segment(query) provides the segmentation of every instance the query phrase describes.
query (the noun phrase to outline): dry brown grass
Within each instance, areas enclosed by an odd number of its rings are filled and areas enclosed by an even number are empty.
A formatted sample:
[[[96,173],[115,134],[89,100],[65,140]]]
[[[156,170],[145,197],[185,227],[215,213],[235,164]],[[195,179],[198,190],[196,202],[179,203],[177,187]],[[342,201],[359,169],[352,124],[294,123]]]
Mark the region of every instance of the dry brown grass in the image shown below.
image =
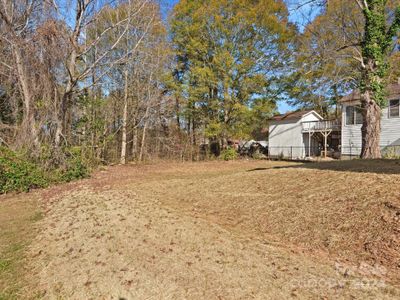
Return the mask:
[[[258,161],[238,161],[176,164],[172,163],[108,168],[99,172],[91,179],[52,188],[40,193],[46,216],[40,223],[42,229],[30,247],[30,275],[38,280],[37,289],[44,298],[87,299],[123,298],[130,299],[286,299],[290,298],[315,299],[395,299],[400,297],[399,247],[400,167],[397,161],[359,161],[310,164]],[[381,274],[363,273],[362,264],[376,267],[382,266],[388,271]],[[369,287],[356,285],[366,278],[385,285]],[[334,266],[337,261],[342,262],[339,270]]]
[[[400,283],[400,164],[396,161],[350,161],[299,165],[288,164],[281,166],[271,163],[259,163],[256,168],[250,167],[237,172],[204,179],[194,176],[189,178],[164,181],[156,185],[143,183],[142,190],[156,196],[161,202],[178,210],[208,219],[230,230],[248,234],[296,247],[309,253],[326,255],[339,259],[359,263],[380,264],[388,268],[390,278]]]

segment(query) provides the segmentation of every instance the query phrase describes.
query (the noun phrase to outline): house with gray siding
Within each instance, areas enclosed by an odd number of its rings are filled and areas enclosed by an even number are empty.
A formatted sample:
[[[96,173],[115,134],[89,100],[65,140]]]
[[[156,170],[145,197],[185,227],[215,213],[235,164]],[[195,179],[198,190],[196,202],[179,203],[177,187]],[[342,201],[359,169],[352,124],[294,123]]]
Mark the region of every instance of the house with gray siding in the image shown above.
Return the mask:
[[[362,137],[361,130],[363,119],[360,106],[360,93],[356,91],[342,98],[340,102],[342,109],[341,124],[342,122],[341,135],[341,149],[342,157],[355,156],[359,156],[361,152]],[[388,98],[388,104],[386,108],[382,109],[381,124],[381,147],[383,152],[392,150],[397,148],[396,146],[400,146],[400,84],[393,84],[388,86],[387,92]]]
[[[335,121],[325,120],[315,110],[301,110],[275,116],[269,120],[269,142],[268,149],[270,157],[275,157],[295,159],[304,159],[308,157],[318,156],[322,154],[326,156],[329,145],[333,143],[334,132],[340,132],[340,125]]]

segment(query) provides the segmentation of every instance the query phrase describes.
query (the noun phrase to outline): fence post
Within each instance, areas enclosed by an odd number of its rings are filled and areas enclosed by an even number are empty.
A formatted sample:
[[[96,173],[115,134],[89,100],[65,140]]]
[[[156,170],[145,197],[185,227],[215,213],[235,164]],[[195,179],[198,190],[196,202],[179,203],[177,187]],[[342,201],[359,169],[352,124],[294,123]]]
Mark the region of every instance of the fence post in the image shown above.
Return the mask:
[[[293,146],[291,146],[290,153],[290,159],[293,160]]]

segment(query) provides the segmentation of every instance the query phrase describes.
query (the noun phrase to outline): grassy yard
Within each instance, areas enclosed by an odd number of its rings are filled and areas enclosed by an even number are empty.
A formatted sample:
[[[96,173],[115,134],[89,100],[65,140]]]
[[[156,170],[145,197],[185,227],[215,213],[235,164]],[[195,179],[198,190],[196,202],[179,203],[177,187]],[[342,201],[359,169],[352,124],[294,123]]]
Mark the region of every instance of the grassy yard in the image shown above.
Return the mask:
[[[0,202],[0,230],[1,234],[0,241],[0,299],[20,299],[30,293],[24,289],[27,285],[32,284],[32,277],[28,282],[29,271],[25,270],[27,258],[26,255],[27,248],[35,234],[34,227],[35,223],[42,218],[42,212],[38,206],[38,202],[33,195],[20,195],[12,197],[4,197]]]
[[[396,299],[400,297],[400,167],[399,161],[361,161],[310,163],[306,164],[282,162],[254,161],[237,162],[171,163],[134,166],[116,166],[98,172],[90,179],[1,200],[0,216],[1,236],[0,286],[3,299],[39,296],[50,299],[155,298],[228,299],[266,298],[275,299],[301,298]]]

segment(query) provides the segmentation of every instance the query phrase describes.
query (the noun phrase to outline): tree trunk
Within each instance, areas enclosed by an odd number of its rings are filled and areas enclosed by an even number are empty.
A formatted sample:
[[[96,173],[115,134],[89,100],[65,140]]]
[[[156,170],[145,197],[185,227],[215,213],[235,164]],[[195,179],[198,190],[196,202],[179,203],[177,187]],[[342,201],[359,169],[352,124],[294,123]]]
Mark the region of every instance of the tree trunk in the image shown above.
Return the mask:
[[[229,112],[231,104],[231,96],[229,92],[229,85],[226,83],[224,83],[224,121],[223,134],[221,139],[222,149],[224,149],[227,147],[228,141],[228,134],[227,129],[229,126],[229,122],[230,114]]]
[[[178,96],[176,96],[175,99],[175,108],[176,120],[177,130],[180,131],[181,122],[180,117],[180,105]]]
[[[138,130],[137,125],[136,123],[133,131],[132,146],[131,154],[133,159],[136,160],[137,156],[138,144]]]
[[[371,97],[370,93],[368,91],[364,93],[362,101],[362,112],[363,116],[362,135],[362,145],[361,158],[366,159],[372,159],[381,158],[380,140],[381,124],[381,109]]]
[[[22,125],[22,133],[20,137],[20,142],[24,142],[25,145],[27,140],[33,141],[33,145],[37,148],[39,147],[38,132],[36,128],[34,112],[32,106],[32,100],[31,88],[29,85],[29,80],[22,60],[22,56],[18,45],[13,45],[13,52],[16,64],[18,77],[20,83],[23,96],[24,107],[24,111]]]
[[[122,135],[121,154],[120,163],[122,164],[126,164],[126,160],[127,140],[127,123],[128,103],[128,71],[127,68],[124,72],[125,87],[124,88],[124,104],[123,108],[122,125]]]
[[[69,58],[67,64],[67,69],[69,74],[66,86],[62,97],[61,98],[61,102],[58,109],[57,120],[56,122],[57,124],[55,139],[55,145],[58,149],[61,143],[61,138],[64,134],[68,123],[67,118],[68,107],[71,103],[73,91],[75,86],[76,64],[78,52],[77,53],[78,45],[78,40],[80,32],[80,27],[76,25],[73,35],[71,39],[72,45],[72,50]]]
[[[195,122],[194,118],[192,118],[191,135],[190,134],[191,146],[190,152],[191,154],[191,161],[195,161],[195,157],[193,156],[198,152],[193,150],[197,150],[196,145],[196,137],[195,133],[196,129]]]
[[[150,89],[152,80],[153,73],[151,71],[149,78],[147,89],[147,105],[145,114],[144,118],[145,120],[142,137],[140,152],[139,157],[139,161],[142,161],[144,148],[146,139],[146,135],[147,127],[148,127],[150,106],[151,105],[150,101],[151,97],[151,93]]]
[[[143,157],[145,143],[146,137],[146,133],[147,129],[148,121],[146,120],[144,125],[142,137],[140,151],[139,157],[139,161],[142,161]]]
[[[58,109],[57,116],[56,124],[55,141],[55,145],[58,149],[61,144],[61,139],[64,135],[65,127],[67,123],[67,116],[66,118],[67,112],[67,108],[69,104],[71,95],[69,90],[69,92],[65,93],[61,99],[61,102]],[[71,90],[72,92],[72,87]]]

